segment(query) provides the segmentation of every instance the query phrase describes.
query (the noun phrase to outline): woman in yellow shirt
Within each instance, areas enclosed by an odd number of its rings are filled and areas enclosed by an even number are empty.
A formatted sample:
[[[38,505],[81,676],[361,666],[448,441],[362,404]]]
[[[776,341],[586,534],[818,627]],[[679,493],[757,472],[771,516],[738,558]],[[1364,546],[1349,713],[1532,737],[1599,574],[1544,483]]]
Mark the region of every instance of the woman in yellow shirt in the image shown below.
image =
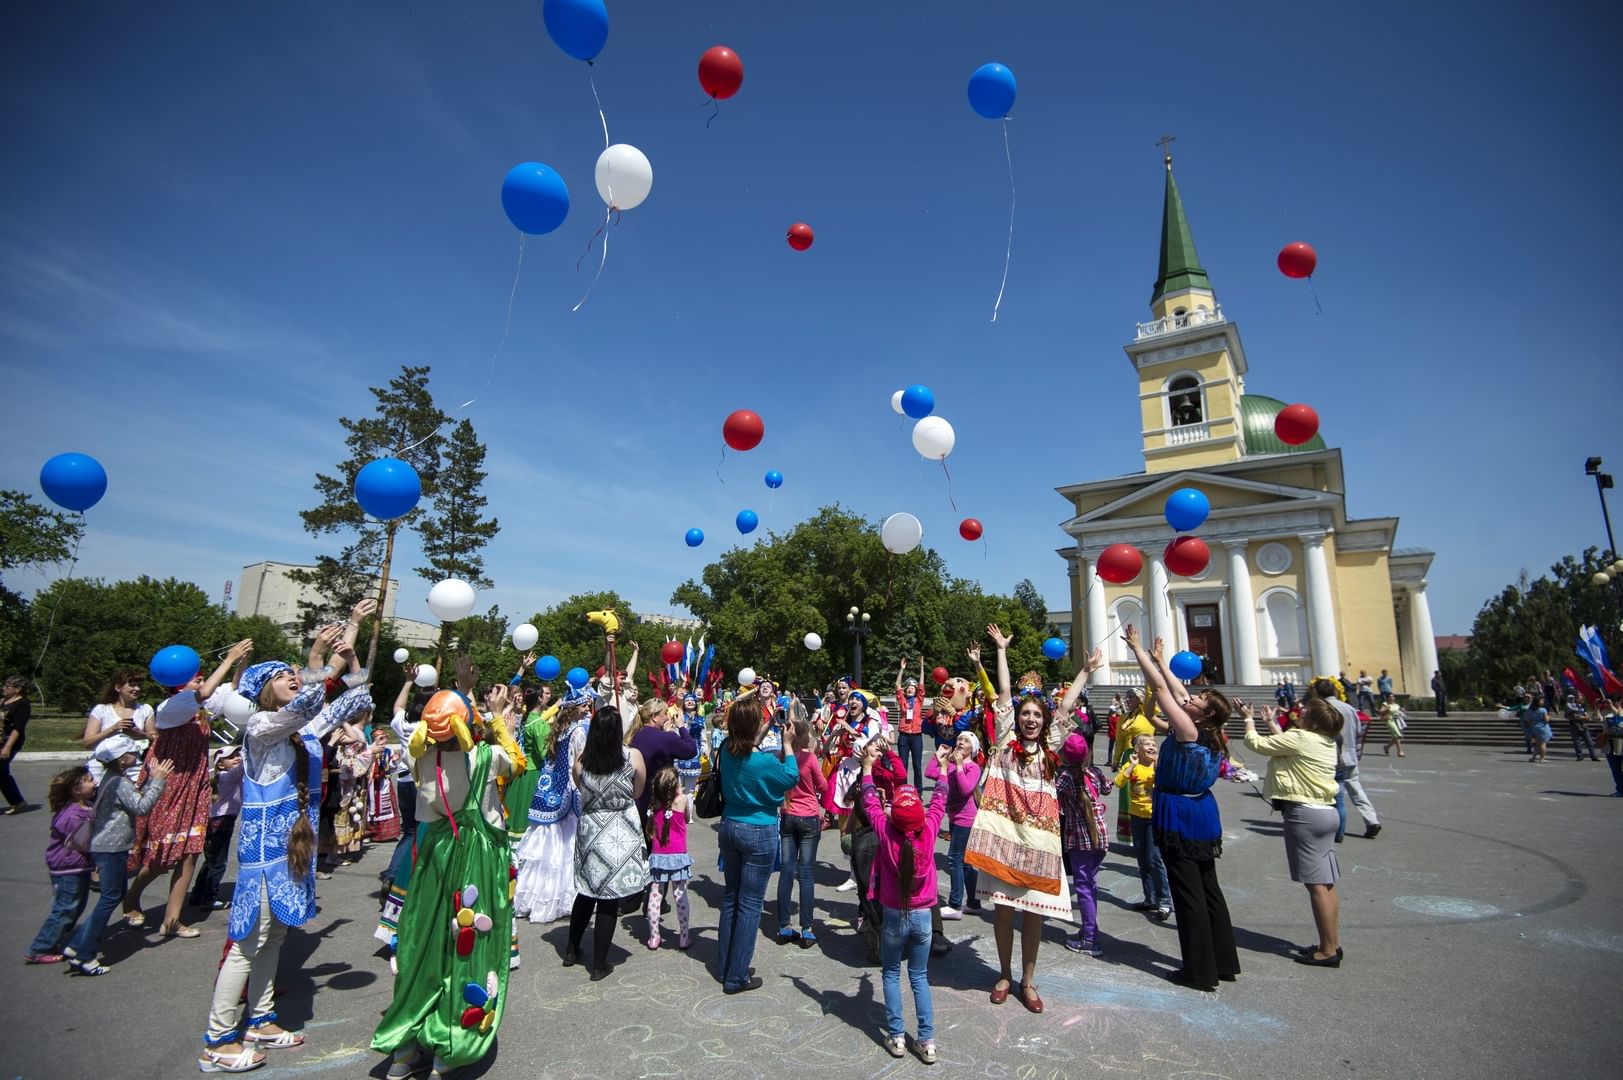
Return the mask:
[[[1248,749],[1269,759],[1264,793],[1283,817],[1286,854],[1292,880],[1306,885],[1319,938],[1316,946],[1298,948],[1295,961],[1311,966],[1338,967],[1344,954],[1339,939],[1339,898],[1334,888],[1340,871],[1333,846],[1339,818],[1335,808],[1337,751],[1335,736],[1341,725],[1340,717],[1324,699],[1310,698],[1299,720],[1283,733],[1270,706],[1262,712],[1271,734],[1259,735],[1249,705],[1239,705],[1245,725],[1244,742]]]

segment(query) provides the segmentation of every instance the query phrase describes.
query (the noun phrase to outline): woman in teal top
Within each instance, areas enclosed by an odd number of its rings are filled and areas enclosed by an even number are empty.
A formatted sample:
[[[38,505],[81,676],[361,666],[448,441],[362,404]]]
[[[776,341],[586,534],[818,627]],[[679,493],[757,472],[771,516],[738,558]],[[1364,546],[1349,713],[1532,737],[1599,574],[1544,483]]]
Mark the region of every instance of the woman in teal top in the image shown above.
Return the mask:
[[[737,699],[726,711],[727,739],[716,755],[715,767],[719,769],[724,806],[718,839],[724,877],[724,892],[719,916],[718,951],[724,993],[733,994],[761,988],[763,979],[749,974],[765,894],[779,843],[778,811],[789,790],[799,779],[798,761],[791,755],[786,758],[781,740],[774,754],[758,749],[767,730],[758,694],[748,694]]]

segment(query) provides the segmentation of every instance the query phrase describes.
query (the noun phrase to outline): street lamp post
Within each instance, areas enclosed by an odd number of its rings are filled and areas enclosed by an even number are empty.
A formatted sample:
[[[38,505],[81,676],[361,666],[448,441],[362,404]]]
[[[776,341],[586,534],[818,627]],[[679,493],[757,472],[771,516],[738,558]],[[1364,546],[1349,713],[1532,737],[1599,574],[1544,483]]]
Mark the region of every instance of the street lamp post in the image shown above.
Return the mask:
[[[1609,554],[1614,561],[1619,558],[1619,553],[1614,539],[1605,492],[1615,485],[1612,475],[1601,471],[1602,460],[1599,456],[1585,459],[1585,473],[1595,477],[1598,496],[1600,500],[1608,539]]]
[[[853,676],[857,687],[862,687],[862,661],[863,655],[862,640],[873,631],[870,624],[871,615],[856,606],[852,606],[846,616],[848,630],[853,636]]]

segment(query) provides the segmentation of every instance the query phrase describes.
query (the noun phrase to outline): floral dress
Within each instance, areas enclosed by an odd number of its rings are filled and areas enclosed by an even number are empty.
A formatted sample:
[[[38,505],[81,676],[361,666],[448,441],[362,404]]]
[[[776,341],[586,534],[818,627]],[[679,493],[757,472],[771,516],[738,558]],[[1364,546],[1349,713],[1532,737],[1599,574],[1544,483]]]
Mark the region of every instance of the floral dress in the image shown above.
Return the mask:
[[[135,840],[126,865],[131,874],[146,870],[162,871],[178,865],[185,856],[203,853],[211,802],[210,727],[205,719],[199,718],[182,725],[159,730],[142,767],[139,783],[146,784],[153,762],[169,760],[175,767],[151,813],[136,820]]]

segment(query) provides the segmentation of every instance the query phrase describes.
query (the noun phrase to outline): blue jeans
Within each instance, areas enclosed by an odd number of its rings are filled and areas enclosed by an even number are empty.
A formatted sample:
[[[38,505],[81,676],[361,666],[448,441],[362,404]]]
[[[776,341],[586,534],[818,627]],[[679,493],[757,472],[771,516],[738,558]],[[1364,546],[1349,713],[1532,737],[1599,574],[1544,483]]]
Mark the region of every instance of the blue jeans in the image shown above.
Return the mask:
[[[747,984],[766,890],[779,844],[778,826],[774,824],[749,824],[723,818],[718,834],[719,853],[723,864],[724,888],[718,926],[718,951],[721,979],[725,989],[738,989]]]
[[[914,787],[922,792],[923,786],[923,758],[924,736],[921,732],[912,734],[902,733],[897,734],[897,750],[906,770],[910,770]]]
[[[932,937],[931,910],[927,908],[904,911],[885,907],[880,942],[883,993],[886,1011],[887,1035],[903,1035],[905,1030],[899,971],[905,955],[918,1021],[917,1040],[922,1043],[933,1039],[933,1007],[928,977],[928,964]]]
[[[1338,816],[1338,824],[1335,838],[1338,842],[1343,839],[1346,831],[1348,818],[1346,806],[1345,786],[1338,782],[1335,804]],[[1338,768],[1337,773],[1338,781],[1341,775]]]
[[[1129,818],[1134,852],[1137,859],[1145,901],[1159,907],[1171,904],[1171,895],[1167,872],[1161,856],[1155,844],[1150,819],[1133,816]]]
[[[52,875],[53,903],[51,910],[27,952],[30,957],[59,953],[88,903],[88,871],[79,873]]]
[[[947,858],[949,877],[949,891],[948,906],[962,911],[967,895],[970,900],[974,898],[978,881],[978,873],[974,867],[965,865],[964,858],[972,825],[950,825],[950,837]]]
[[[777,898],[777,912],[780,929],[790,925],[789,911],[792,891],[797,876],[800,886],[799,924],[803,930],[811,931],[815,881],[816,856],[820,838],[821,816],[799,816],[786,813],[780,816],[780,868]]]
[[[114,912],[119,909],[126,891],[128,851],[98,852],[92,854],[100,879],[100,897],[89,918],[81,925],[68,946],[77,958],[87,962],[95,959],[101,938]]]

